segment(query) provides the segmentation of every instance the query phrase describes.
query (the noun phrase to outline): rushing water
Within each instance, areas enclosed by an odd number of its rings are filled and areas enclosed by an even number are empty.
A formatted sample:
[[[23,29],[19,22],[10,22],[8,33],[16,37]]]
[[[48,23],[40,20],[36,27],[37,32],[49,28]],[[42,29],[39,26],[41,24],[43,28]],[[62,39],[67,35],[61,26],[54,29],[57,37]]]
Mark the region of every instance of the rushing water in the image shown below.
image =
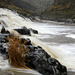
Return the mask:
[[[30,20],[29,19],[20,17],[17,13],[11,12],[10,10],[4,9],[0,9],[0,23],[1,21],[0,29],[1,31],[2,26],[3,26],[10,31],[10,32],[16,34],[14,35],[19,35],[20,37],[29,38],[30,38],[32,42],[35,46],[39,45],[49,54],[53,57],[59,60],[60,62],[61,63],[67,67],[69,69],[67,70],[75,71],[75,25],[66,24],[62,23],[58,23],[49,21],[33,22]],[[14,68],[9,65],[8,60],[4,60],[0,54],[0,74],[3,75],[22,75],[20,74],[25,75],[23,74],[30,75],[42,75],[38,73],[38,72],[30,70],[20,69]],[[37,35],[36,35],[31,32],[32,36],[31,37],[27,36],[22,36],[18,34],[18,33],[13,30],[15,28],[19,28],[24,26],[26,26],[28,28],[32,28],[38,30],[39,34]],[[74,73],[70,74],[71,75]]]

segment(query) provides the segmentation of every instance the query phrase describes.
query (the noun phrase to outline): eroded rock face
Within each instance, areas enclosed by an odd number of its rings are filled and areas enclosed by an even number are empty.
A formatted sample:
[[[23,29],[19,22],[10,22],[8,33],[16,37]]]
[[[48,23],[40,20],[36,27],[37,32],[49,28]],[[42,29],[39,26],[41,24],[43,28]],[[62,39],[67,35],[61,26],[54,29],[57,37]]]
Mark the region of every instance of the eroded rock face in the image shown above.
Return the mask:
[[[38,34],[38,31],[31,28],[27,29],[26,27],[23,27],[19,29],[13,29],[15,30],[22,35],[31,35],[30,31],[34,33],[34,34]]]

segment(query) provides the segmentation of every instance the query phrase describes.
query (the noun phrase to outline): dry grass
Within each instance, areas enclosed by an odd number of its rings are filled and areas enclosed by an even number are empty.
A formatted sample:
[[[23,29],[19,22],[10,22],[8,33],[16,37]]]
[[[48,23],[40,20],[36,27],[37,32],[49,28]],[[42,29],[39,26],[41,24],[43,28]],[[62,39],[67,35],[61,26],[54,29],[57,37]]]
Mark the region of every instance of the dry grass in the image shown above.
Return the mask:
[[[21,44],[20,43],[21,41],[18,36],[17,39],[15,36],[11,36],[10,38],[9,36],[9,44],[7,44],[9,48],[8,49],[9,57],[10,65],[11,65],[18,68],[23,68],[30,69],[30,68],[26,66],[25,59],[25,55],[24,57],[25,51],[26,51],[30,51],[27,49],[25,50],[24,45],[26,43],[26,41],[24,41],[24,44]]]

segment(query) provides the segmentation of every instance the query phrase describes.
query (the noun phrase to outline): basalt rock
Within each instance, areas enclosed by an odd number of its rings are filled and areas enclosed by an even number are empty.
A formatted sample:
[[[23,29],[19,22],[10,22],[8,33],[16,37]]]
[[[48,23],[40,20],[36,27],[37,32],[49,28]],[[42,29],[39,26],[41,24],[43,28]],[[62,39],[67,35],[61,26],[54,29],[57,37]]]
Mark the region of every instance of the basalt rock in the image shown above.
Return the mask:
[[[4,34],[9,34],[10,33],[7,29],[7,32],[4,27],[4,25],[1,30],[1,33]]]
[[[26,41],[25,45],[32,45],[31,42],[31,40],[27,38],[28,39],[20,38],[21,40],[22,45],[24,42],[25,41]]]
[[[18,32],[22,35],[31,35],[30,32],[30,30],[25,27],[23,27],[19,29],[13,29],[16,30]]]
[[[48,53],[43,50],[40,46],[36,47],[35,47],[31,45],[27,47],[30,49],[30,52],[28,52],[28,58],[30,61],[29,63],[27,60],[25,61],[27,64],[27,66],[35,70],[36,70],[44,75],[67,75],[67,71],[66,67],[60,64],[59,61],[53,58],[49,55],[48,54]]]
[[[10,35],[8,34],[3,34],[5,33],[1,34],[0,35],[0,52],[2,55],[5,61],[6,58],[7,60],[8,54],[8,48],[6,44],[8,42],[8,38],[6,38]]]
[[[38,34],[38,31],[31,28],[29,30],[33,32],[34,34]]]

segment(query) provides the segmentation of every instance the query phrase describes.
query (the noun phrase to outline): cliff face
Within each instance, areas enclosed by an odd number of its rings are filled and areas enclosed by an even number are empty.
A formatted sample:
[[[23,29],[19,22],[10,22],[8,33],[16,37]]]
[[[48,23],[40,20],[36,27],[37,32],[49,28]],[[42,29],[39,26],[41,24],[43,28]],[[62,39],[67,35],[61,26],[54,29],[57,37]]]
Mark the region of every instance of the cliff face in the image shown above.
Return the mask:
[[[75,0],[54,0],[54,1],[53,5],[49,8],[42,12],[41,17],[43,19],[47,19],[59,21],[63,21],[70,22],[68,21],[73,22],[75,22]]]

